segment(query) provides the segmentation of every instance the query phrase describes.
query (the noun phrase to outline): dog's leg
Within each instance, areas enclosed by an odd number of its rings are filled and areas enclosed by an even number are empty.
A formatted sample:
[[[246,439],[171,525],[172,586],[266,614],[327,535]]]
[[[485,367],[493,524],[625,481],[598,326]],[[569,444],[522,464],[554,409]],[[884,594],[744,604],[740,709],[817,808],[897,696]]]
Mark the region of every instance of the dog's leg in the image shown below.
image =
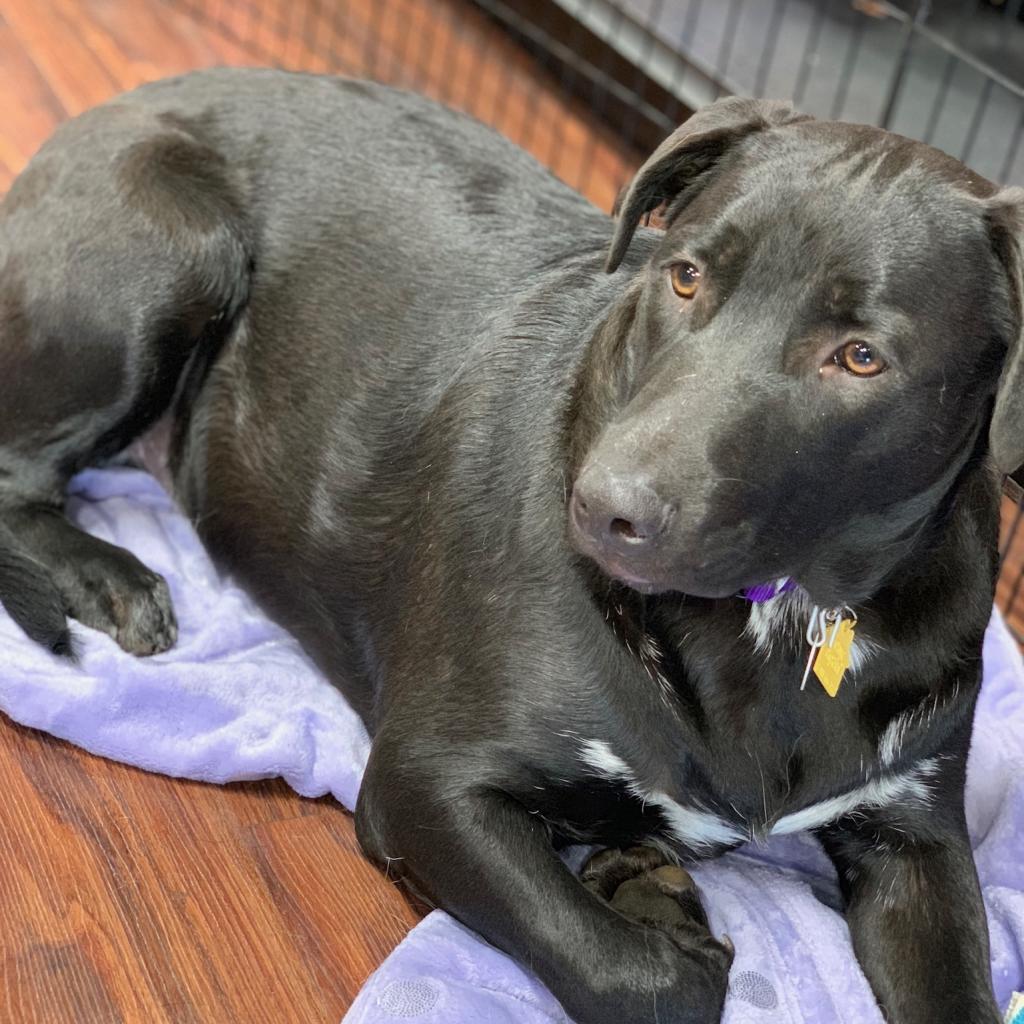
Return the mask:
[[[854,815],[822,831],[821,837],[837,868],[848,904],[847,915],[857,956],[890,1024],[933,1024],[935,1020],[955,1021],[959,1024],[997,1024],[1000,1020],[991,984],[988,932],[976,871],[961,810],[953,810],[958,801],[953,793],[930,809],[904,815],[899,808]]]
[[[84,624],[109,634],[125,650],[136,655],[149,655],[168,649],[177,639],[177,627],[166,582],[160,575],[150,570],[129,552],[78,530],[56,507],[10,510],[5,517],[8,525],[37,560],[47,568],[68,613]]]
[[[251,268],[247,236],[226,162],[183,123],[117,104],[92,111],[58,132],[16,182],[0,207],[3,270],[0,276],[0,377],[5,383],[0,408],[0,601],[29,636],[60,654],[73,653],[65,614],[112,635],[125,650],[142,655],[164,650],[175,641],[176,627],[165,582],[129,553],[80,531],[63,517],[64,487],[73,472],[117,453],[168,409],[185,368],[212,356],[245,302]]]
[[[536,972],[578,1024],[719,1024],[733,950],[713,938],[699,914],[691,914],[688,880],[655,865],[646,854],[640,855],[642,872],[617,887],[610,903],[592,889],[603,872],[591,871],[587,888],[558,860],[544,825],[503,792],[438,772],[438,764],[410,774],[411,758],[389,751],[386,737],[378,735],[359,801],[356,826],[365,851],[395,874]]]

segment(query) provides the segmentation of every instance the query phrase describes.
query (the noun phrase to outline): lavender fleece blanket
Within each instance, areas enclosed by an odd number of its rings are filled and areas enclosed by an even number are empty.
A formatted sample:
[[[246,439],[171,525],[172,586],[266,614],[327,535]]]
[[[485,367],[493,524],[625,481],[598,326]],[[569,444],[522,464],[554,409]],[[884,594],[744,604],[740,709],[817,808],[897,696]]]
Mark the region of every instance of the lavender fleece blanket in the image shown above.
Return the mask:
[[[287,634],[267,620],[236,585],[216,573],[187,521],[152,477],[136,469],[88,470],[73,481],[70,513],[83,528],[131,550],[168,579],[181,626],[179,644],[167,654],[140,660],[125,654],[106,636],[78,627],[84,655],[76,668],[39,651],[0,611],[0,710],[24,725],[40,728],[96,753],[165,774],[215,782],[282,776],[297,792],[311,797],[329,793],[352,809],[370,744],[358,719]],[[737,949],[725,1024],[882,1024],[882,1018],[852,954],[849,936],[839,911],[834,873],[812,840],[797,835],[735,852],[694,870],[716,934],[729,934]],[[986,641],[986,679],[976,724],[968,784],[968,816],[990,921],[993,977],[1000,1006],[1007,1007],[1014,989],[1024,989],[1024,664],[999,618],[994,616]],[[395,1020],[452,1024],[546,1024],[568,1020],[553,999],[530,975],[440,911],[420,923],[369,981],[345,1018],[346,1024],[392,1024]]]

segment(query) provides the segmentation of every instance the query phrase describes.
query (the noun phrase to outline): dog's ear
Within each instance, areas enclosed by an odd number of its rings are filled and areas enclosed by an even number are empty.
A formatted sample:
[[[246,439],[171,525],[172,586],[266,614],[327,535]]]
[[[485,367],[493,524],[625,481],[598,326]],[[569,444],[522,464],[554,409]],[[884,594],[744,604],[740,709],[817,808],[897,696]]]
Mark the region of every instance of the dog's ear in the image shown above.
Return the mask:
[[[998,468],[1005,474],[1013,473],[1024,464],[1024,188],[1005,188],[988,201],[988,214],[991,232],[997,255],[1007,270],[1014,309],[1016,337],[1012,341],[1005,360],[998,387],[989,433],[990,452]]]
[[[682,192],[691,182],[714,165],[729,148],[741,139],[755,132],[797,121],[810,119],[808,115],[797,114],[788,103],[730,97],[715,102],[697,112],[660,144],[639,170],[618,203],[618,221],[606,263],[606,272],[611,273],[617,269],[626,252],[641,217]]]

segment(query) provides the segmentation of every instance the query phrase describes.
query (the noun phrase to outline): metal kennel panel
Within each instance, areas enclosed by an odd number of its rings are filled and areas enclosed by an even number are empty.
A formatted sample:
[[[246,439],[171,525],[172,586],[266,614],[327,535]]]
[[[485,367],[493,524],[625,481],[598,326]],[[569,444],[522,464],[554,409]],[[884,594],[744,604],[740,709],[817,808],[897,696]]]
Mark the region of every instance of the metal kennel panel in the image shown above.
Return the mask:
[[[479,118],[529,150],[568,183],[608,210],[641,158],[696,107],[728,92],[789,99],[812,114],[876,124],[932,143],[961,158],[997,182],[1024,184],[1024,0],[628,0],[163,0],[230,45],[232,62],[361,76],[420,91]],[[1024,491],[1008,480],[1001,538],[1003,565],[996,598],[1019,640],[1024,640]]]
[[[240,60],[361,75],[418,89],[475,114],[533,150],[579,188],[600,170],[605,148],[632,162],[695,108],[727,92],[789,99],[812,114],[879,125],[940,146],[998,182],[1024,184],[1024,0],[909,0],[903,6],[883,0],[166,0],[238,42]],[[558,161],[565,141],[558,100],[574,105],[587,124],[590,153],[573,168]]]
[[[688,107],[695,108],[725,93],[792,99],[797,106],[817,116],[875,124],[938,145],[996,181],[1024,183],[1024,24],[1018,0],[996,4],[974,0],[893,3],[875,0],[555,0],[564,9]]]

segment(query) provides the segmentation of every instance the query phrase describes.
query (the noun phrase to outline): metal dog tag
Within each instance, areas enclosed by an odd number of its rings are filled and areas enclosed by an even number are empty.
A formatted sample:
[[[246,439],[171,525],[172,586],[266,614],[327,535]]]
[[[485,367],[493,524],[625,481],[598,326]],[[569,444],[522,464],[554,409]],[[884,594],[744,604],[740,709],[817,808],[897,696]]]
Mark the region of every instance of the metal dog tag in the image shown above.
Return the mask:
[[[812,669],[828,695],[834,698],[837,694],[843,678],[851,662],[855,627],[857,619],[852,610],[846,607],[825,610],[815,607],[812,612],[806,636],[810,649],[800,687],[803,692]]]
[[[815,674],[828,695],[834,698],[837,694],[843,678],[851,662],[854,627],[850,619],[840,617],[832,626],[827,644],[818,650],[813,666]]]

